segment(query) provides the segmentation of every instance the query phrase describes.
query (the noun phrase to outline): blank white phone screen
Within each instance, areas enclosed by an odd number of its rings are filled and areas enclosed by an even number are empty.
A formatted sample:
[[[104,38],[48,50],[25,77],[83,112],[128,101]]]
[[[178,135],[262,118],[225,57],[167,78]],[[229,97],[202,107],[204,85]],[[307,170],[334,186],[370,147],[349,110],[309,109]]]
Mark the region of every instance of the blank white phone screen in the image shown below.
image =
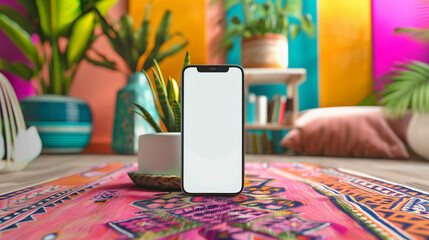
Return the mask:
[[[243,71],[237,67],[229,67],[228,72],[199,72],[196,67],[189,67],[184,70],[183,77],[183,106],[183,157],[182,186],[185,192],[190,193],[239,193],[243,186],[243,146],[242,127],[243,121],[242,117],[243,105]]]

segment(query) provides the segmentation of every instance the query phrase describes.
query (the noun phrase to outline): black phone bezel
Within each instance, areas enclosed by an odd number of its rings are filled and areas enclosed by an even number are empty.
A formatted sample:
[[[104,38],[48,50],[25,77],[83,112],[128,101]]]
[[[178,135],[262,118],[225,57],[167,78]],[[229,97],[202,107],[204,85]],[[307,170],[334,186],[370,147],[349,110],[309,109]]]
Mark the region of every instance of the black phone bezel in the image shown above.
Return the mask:
[[[181,116],[182,116],[181,123],[181,189],[185,194],[194,195],[236,195],[241,193],[244,189],[244,171],[245,166],[244,138],[245,134],[244,123],[245,123],[244,118],[244,93],[245,95],[244,86],[244,71],[242,67],[238,65],[188,65],[182,69],[181,80]],[[184,171],[184,98],[185,100],[184,91],[185,84],[184,71],[189,68],[197,68],[197,72],[217,72],[221,73],[224,72],[228,72],[230,68],[237,68],[241,71],[242,75],[241,83],[242,93],[242,117],[242,123],[241,125],[242,131],[242,178],[241,176],[242,181],[240,190],[235,193],[195,193],[187,192],[184,187],[184,177],[183,179]]]

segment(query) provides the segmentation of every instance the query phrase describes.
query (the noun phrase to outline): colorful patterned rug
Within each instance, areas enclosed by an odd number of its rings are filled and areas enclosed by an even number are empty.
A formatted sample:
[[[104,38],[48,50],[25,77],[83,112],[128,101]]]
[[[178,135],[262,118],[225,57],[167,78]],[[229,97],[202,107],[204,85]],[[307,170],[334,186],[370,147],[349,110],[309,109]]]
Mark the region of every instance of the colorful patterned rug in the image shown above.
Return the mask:
[[[153,239],[336,239],[429,239],[429,195],[417,190],[339,169],[327,168],[312,164],[266,164],[254,163],[246,165],[246,185],[242,194],[232,197],[196,196],[188,196],[178,192],[160,192],[138,189],[129,179],[126,172],[136,170],[136,164],[110,163],[101,165],[42,184],[5,194],[0,196],[0,237],[6,239],[128,239],[132,238]]]

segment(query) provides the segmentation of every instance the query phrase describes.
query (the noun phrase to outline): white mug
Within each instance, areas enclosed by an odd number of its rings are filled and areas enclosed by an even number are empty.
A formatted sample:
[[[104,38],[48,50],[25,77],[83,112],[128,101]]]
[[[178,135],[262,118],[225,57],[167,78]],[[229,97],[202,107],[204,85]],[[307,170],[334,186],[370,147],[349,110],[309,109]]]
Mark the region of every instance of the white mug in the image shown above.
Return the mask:
[[[144,174],[161,175],[175,175],[180,176],[181,172],[181,132],[173,132],[171,133],[144,134],[139,137],[138,160],[139,172]]]

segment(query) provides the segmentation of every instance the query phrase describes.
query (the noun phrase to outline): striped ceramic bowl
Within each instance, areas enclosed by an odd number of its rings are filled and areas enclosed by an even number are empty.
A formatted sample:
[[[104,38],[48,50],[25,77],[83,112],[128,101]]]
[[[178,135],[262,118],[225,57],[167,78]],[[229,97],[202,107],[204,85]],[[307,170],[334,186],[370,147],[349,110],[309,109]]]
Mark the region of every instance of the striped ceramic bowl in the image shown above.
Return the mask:
[[[58,95],[49,95],[49,94],[26,98],[21,101],[21,106],[24,116],[25,121],[27,126],[35,126],[39,132],[42,142],[44,153],[77,153],[82,152],[84,148],[88,145],[92,131],[92,123],[91,112],[88,105],[81,99]]]

